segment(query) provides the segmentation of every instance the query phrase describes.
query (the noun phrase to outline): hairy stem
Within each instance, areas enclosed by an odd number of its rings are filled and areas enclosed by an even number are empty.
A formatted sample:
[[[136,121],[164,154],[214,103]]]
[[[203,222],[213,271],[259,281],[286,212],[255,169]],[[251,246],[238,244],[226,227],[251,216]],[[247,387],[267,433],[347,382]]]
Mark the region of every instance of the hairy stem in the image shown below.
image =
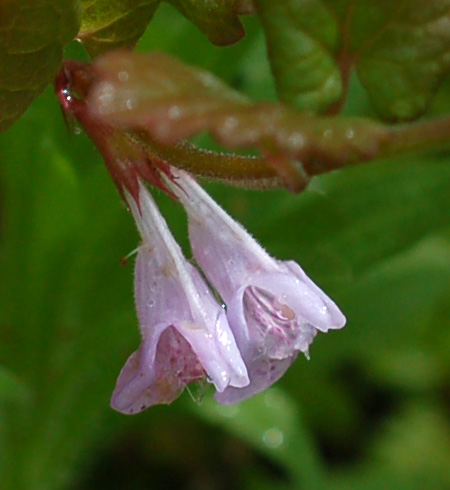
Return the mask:
[[[147,134],[139,133],[130,133],[129,136],[140,143],[149,154],[150,159],[153,154],[174,166],[199,176],[221,181],[225,181],[232,184],[249,188],[256,188],[265,189],[283,187],[283,181],[274,167],[270,165],[266,159],[259,157],[246,156],[229,153],[220,153],[199,148],[187,142],[175,145],[164,145],[149,139]]]
[[[129,137],[142,144],[150,156],[155,155],[159,158],[177,167],[191,172],[196,175],[216,180],[226,181],[232,184],[252,188],[273,188],[286,186],[285,179],[281,177],[273,162],[261,157],[252,157],[226,153],[219,153],[198,148],[187,142],[169,146],[151,140],[147,133],[138,133],[132,132]],[[374,160],[403,155],[413,152],[431,150],[445,146],[450,144],[450,117],[443,117],[430,120],[397,126],[385,127],[380,126],[383,135],[377,149],[367,157],[356,159],[354,154],[337,162],[330,148],[328,155],[322,148],[319,155],[305,155],[305,166],[300,165],[301,157],[298,163],[299,167],[299,177],[305,187],[312,176]]]

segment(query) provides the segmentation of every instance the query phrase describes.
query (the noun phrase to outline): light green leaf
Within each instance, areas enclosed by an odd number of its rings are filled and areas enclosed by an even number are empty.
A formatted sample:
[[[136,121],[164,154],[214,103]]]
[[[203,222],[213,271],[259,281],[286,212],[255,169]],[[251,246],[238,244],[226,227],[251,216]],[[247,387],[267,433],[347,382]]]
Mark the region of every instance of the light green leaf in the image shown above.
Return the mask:
[[[257,0],[259,10],[266,32],[269,53],[280,96],[285,101],[303,110],[324,111],[336,111],[344,105],[350,73],[355,70],[379,113],[384,118],[394,120],[408,120],[419,116],[426,108],[439,82],[450,66],[450,0],[393,2],[388,0],[366,0],[358,2],[351,0],[288,0],[284,2],[273,2],[269,0]]]
[[[257,0],[259,14],[265,30],[268,52],[279,96],[281,100],[303,110],[318,112],[322,112],[332,103],[338,100],[342,93],[343,87],[339,69],[334,60],[334,56],[337,51],[339,43],[339,33],[332,14],[321,1],[308,0],[291,0],[276,2],[269,0]]]
[[[357,73],[379,112],[384,118],[405,120],[415,118],[425,110],[441,79],[448,71],[450,66],[450,1],[446,0],[415,0],[400,3],[384,0],[384,2],[370,2],[366,9],[355,9],[354,20],[354,38],[351,48],[357,58],[356,63]],[[376,32],[372,32],[370,25],[373,12],[384,19]]]
[[[5,130],[24,113],[33,100],[40,94],[57,73],[61,65],[64,45],[76,35],[79,26],[78,3],[74,0],[25,0],[18,2],[11,0],[5,0],[0,7],[0,131]]]

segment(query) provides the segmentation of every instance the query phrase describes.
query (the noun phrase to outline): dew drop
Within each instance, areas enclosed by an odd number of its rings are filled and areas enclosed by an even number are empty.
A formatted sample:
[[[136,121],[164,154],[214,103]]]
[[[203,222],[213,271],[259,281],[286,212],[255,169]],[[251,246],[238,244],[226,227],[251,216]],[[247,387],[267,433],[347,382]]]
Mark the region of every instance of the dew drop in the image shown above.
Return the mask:
[[[229,131],[235,129],[239,124],[238,120],[234,117],[232,117],[230,116],[225,119],[223,123],[223,127],[224,129]]]
[[[296,148],[300,148],[304,146],[305,144],[305,140],[302,134],[298,132],[294,132],[288,137],[288,142],[292,147]]]
[[[126,107],[128,110],[132,110],[132,109],[136,108],[137,104],[135,99],[131,98],[128,98],[125,103]]]
[[[120,71],[118,74],[118,78],[120,82],[124,82],[128,81],[129,77],[129,73],[126,71]]]
[[[177,119],[180,117],[181,113],[179,106],[175,105],[173,105],[169,110],[168,112],[169,118],[173,119]]]
[[[264,443],[268,448],[275,449],[279,447],[283,444],[284,440],[284,436],[283,432],[279,429],[274,427],[265,431],[262,438]]]

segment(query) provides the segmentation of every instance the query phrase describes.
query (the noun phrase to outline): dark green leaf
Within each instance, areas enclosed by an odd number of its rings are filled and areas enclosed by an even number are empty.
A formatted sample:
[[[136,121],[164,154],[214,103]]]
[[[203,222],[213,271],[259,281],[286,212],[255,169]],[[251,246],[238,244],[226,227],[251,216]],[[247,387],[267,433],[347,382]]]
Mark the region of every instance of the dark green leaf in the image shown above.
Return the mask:
[[[301,416],[289,396],[279,389],[272,388],[238,405],[225,406],[218,404],[210,398],[206,400],[198,407],[193,407],[200,417],[216,425],[224,427],[231,433],[251,443],[251,445],[272,459],[281,463],[289,470],[290,475],[299,486],[312,489],[314,484],[323,487],[323,469],[315,449],[311,442],[307,428],[302,424]],[[298,465],[299,459],[304,464]]]
[[[132,48],[144,32],[159,5],[162,0],[80,0],[83,7],[82,27],[78,37],[83,43],[90,54],[94,57],[116,48]],[[207,35],[211,42],[218,45],[228,45],[236,42],[244,36],[245,32],[238,15],[252,13],[254,9],[253,1],[247,0],[164,0],[174,6],[187,18],[196,25]]]
[[[145,30],[161,0],[81,0],[83,11],[81,29],[78,36],[91,56],[95,57],[107,51],[117,48],[132,48]]]
[[[57,73],[61,64],[64,45],[76,35],[79,25],[77,1],[73,0],[23,0],[19,2],[12,0],[1,1],[0,8],[0,131],[4,130],[22,115],[36,96],[40,94]]]
[[[0,404],[3,404],[5,401],[10,402],[18,402],[25,400],[29,394],[26,386],[12,373],[4,367],[0,365]]]
[[[275,255],[287,257],[289,245],[295,242],[304,261],[326,280],[331,277],[341,285],[366,273],[376,263],[409,249],[423,236],[450,225],[449,204],[450,168],[445,157],[408,157],[356,167],[324,176],[317,187],[313,184],[298,200],[285,196],[285,205],[277,208],[269,217],[273,227],[264,234],[264,242],[272,244]],[[313,223],[306,233],[302,226],[291,226],[296,222]]]
[[[218,45],[227,45],[239,41],[245,34],[244,28],[239,20],[237,13],[248,13],[251,9],[251,3],[247,1],[237,0],[166,0],[177,8],[186,17],[200,28],[208,37],[211,42]]]
[[[26,403],[6,404],[0,394],[0,446],[5,441],[5,455],[0,458],[1,489],[60,490],[73,480],[76,464],[83,460],[86,449],[101,430],[103,420],[110,413],[108,402],[115,377],[137,331],[131,300],[132,265],[122,267],[119,260],[135,246],[136,237],[133,227],[102,167],[96,164],[90,142],[80,138],[68,138],[54,95],[49,90],[11,130],[0,138],[0,160],[2,164],[2,239],[0,243],[2,279],[0,286],[0,360],[21,386],[12,387],[20,400],[22,388]],[[64,149],[77,149],[83,157],[73,166]],[[111,288],[109,292],[103,289],[107,283]]]

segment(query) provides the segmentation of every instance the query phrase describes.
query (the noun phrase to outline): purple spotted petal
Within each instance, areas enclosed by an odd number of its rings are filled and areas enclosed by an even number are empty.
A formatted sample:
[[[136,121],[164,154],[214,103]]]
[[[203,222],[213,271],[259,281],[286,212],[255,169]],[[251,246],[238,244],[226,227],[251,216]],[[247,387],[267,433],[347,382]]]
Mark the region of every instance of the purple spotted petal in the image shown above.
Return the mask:
[[[278,261],[269,256],[241,225],[236,222],[221,208],[216,204],[188,173],[174,169],[178,187],[172,187],[188,213],[191,245],[195,259],[227,305],[227,317],[248,370],[250,384],[244,387],[228,387],[222,392],[216,394],[216,399],[222,403],[235,403],[265,389],[282,376],[301,351],[308,355],[309,347],[318,331],[342,328],[345,324],[345,317],[333,301],[309,279],[299,265],[291,261]]]
[[[218,392],[224,391],[228,386],[243,387],[249,383],[247,371],[228,323],[225,312],[215,299],[197,270],[185,260],[179,247],[174,240],[147,189],[140,185],[140,206],[129,196],[128,202],[144,241],[138,251],[135,274],[135,297],[142,338],[141,346],[128,360],[121,372],[111,400],[112,408],[127,414],[139,412],[151,405],[172,402],[190,382],[205,379],[213,383]]]

